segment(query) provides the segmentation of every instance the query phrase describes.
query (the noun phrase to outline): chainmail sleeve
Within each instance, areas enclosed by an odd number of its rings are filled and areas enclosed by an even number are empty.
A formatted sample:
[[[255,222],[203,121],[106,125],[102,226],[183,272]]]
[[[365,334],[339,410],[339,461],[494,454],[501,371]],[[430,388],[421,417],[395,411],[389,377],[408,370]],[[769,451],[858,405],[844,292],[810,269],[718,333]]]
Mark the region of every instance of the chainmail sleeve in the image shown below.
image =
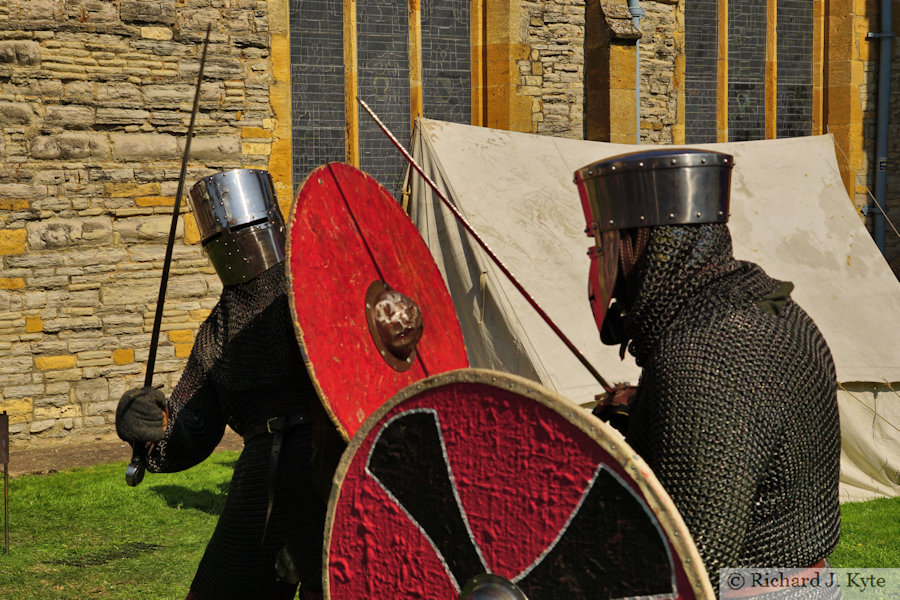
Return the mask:
[[[691,532],[715,589],[720,568],[765,567],[809,567],[828,556],[838,542],[840,518],[838,484],[840,465],[840,435],[834,365],[827,344],[811,318],[783,292],[791,287],[768,276],[758,265],[733,259],[730,236],[724,224],[654,228],[636,294],[625,317],[630,351],[643,368],[625,439],[648,463],[677,506]],[[772,298],[779,298],[776,310],[769,307]]]
[[[721,347],[696,342],[701,338],[728,340],[741,330],[723,331],[709,326],[706,331],[673,328],[659,343],[667,349],[646,366],[632,415],[631,442],[651,467],[679,509],[694,539],[715,587],[719,568],[738,566],[740,552],[751,524],[753,504],[779,432],[770,430],[786,417],[775,403],[755,398],[756,394],[749,385],[755,378],[757,366],[748,361],[734,362]]]
[[[315,390],[304,366],[292,324],[287,296],[284,263],[278,263],[248,282],[224,287],[218,302],[198,331],[186,367],[168,402],[170,416],[165,438],[152,449],[148,466],[151,471],[168,472],[186,469],[207,458],[221,439],[227,425],[241,436],[249,427],[263,423],[269,418],[293,414],[308,414],[310,403],[316,399]]]
[[[219,358],[220,312],[218,304],[200,327],[189,358],[181,377],[168,401],[169,418],[165,438],[155,445],[149,456],[148,467],[151,472],[172,472],[184,470],[200,463],[209,456],[221,440],[225,430],[226,420],[222,412],[211,377],[211,368]]]

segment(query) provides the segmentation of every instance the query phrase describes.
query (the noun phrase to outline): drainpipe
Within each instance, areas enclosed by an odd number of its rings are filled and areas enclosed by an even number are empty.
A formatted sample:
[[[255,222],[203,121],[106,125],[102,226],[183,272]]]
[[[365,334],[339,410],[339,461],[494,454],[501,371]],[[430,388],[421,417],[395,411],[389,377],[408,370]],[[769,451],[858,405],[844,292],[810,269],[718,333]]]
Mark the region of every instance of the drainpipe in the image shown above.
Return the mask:
[[[636,111],[636,143],[641,144],[641,135],[640,84],[641,73],[640,64],[640,38],[638,38],[635,45],[636,51],[636,61],[635,74],[636,82],[635,89]],[[636,30],[640,31],[640,18],[646,13],[640,6],[640,0],[628,0],[628,8],[633,20],[633,24]],[[889,3],[891,0],[884,0]]]
[[[878,248],[885,256],[885,214],[887,210],[886,199],[886,187],[888,140],[889,103],[892,44],[894,35],[892,31],[892,0],[880,0],[881,32],[868,32],[867,39],[878,39],[880,43],[879,56],[879,76],[877,101],[875,165],[875,201],[867,206],[867,213],[873,214],[873,235]]]

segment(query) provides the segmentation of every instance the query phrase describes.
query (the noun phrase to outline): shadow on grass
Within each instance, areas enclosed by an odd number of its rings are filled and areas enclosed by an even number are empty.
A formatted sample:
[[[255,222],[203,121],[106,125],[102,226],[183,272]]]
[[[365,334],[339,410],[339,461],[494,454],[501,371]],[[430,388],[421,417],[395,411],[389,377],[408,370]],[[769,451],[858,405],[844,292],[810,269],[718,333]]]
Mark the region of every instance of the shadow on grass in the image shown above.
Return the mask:
[[[232,458],[234,459],[230,459],[219,461],[218,460],[216,464],[233,470],[237,462],[237,458]]]
[[[92,552],[85,553],[48,561],[44,564],[60,565],[76,567],[87,567],[104,565],[112,561],[127,558],[134,558],[146,553],[154,551],[162,547],[159,545],[140,542],[131,542],[123,544],[118,544]]]
[[[166,484],[154,485],[150,490],[162,498],[170,508],[196,510],[213,515],[219,515],[224,507],[226,496],[229,486],[228,481],[217,485],[215,490],[207,489],[197,490],[178,485],[170,485]]]

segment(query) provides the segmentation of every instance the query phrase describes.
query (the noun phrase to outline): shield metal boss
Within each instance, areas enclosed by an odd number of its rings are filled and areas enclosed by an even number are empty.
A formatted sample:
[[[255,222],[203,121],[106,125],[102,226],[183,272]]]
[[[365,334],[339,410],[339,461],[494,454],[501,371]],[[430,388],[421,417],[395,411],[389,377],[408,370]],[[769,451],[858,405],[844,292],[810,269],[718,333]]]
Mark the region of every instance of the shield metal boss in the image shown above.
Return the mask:
[[[448,290],[420,233],[391,194],[370,176],[347,164],[331,163],[313,170],[302,186],[290,210],[287,247],[288,277],[295,330],[309,371],[324,406],[346,440],[372,412],[402,388],[427,376],[469,366],[461,329]]]
[[[681,516],[649,468],[611,427],[540,385],[517,376],[481,369],[463,369],[427,378],[400,391],[373,414],[354,436],[339,465],[329,504],[325,541],[327,572],[323,577],[326,596],[333,600],[368,598],[416,598],[455,600],[475,589],[474,598],[526,598],[530,600],[616,598],[715,598],[700,558]],[[489,595],[477,595],[480,587]]]

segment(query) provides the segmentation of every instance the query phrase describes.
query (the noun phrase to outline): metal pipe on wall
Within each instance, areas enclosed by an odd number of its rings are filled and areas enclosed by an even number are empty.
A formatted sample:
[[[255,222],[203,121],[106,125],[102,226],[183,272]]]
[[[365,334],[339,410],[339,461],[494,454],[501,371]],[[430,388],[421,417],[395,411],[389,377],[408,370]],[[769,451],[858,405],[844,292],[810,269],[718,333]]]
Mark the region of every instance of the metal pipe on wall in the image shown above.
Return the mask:
[[[892,0],[880,0],[881,31],[877,33],[871,32],[866,37],[870,39],[878,39],[880,43],[879,56],[879,71],[877,103],[875,155],[875,200],[867,209],[873,214],[873,236],[877,246],[884,256],[886,251],[885,244],[885,229],[887,205],[886,192],[890,87],[892,46],[894,35],[892,31]]]
[[[641,144],[641,104],[640,87],[641,79],[640,56],[640,38],[638,38],[635,43],[636,62],[635,73],[636,82],[635,87],[636,115],[636,143]],[[633,24],[636,30],[640,31],[640,19],[646,12],[641,8],[639,0],[628,0],[628,8],[633,20]]]

